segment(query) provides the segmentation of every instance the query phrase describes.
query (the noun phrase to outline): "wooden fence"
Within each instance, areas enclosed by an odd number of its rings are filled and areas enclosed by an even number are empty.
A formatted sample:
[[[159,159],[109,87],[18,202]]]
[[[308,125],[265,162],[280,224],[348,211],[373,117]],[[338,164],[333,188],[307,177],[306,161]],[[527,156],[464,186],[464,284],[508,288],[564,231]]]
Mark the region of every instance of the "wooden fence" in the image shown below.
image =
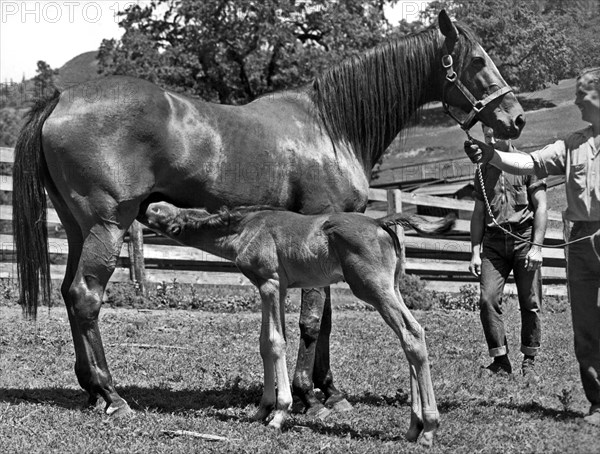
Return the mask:
[[[161,282],[177,280],[182,283],[240,285],[250,285],[249,281],[230,262],[200,250],[181,246],[166,238],[145,231],[143,237],[143,260],[145,264],[145,276],[148,282]],[[459,219],[453,232],[443,239],[421,238],[408,231],[404,236],[407,273],[418,275],[427,280],[430,289],[443,291],[457,291],[465,284],[478,282],[467,272],[470,258],[469,219]],[[463,216],[473,211],[474,202],[470,201],[414,194],[396,190],[370,189],[369,206],[366,214],[375,217],[402,210],[408,212],[415,211],[417,206],[455,210]],[[546,294],[565,294],[565,261],[563,249],[544,247],[543,252],[543,264],[544,290]],[[61,280],[64,274],[64,260],[68,250],[67,242],[56,212],[52,209],[48,209],[49,248],[53,264],[51,268],[52,279]],[[15,278],[16,272],[13,237],[9,234],[0,234],[0,278]],[[133,275],[131,255],[136,249],[129,245],[129,235],[121,252],[117,268],[111,280],[115,282],[130,281]],[[545,245],[554,245],[563,241],[563,232],[559,229],[547,229]],[[12,205],[0,205],[0,221],[6,229],[12,219]],[[0,175],[0,191],[12,191],[12,176]],[[0,162],[13,163],[13,149],[0,148]],[[561,214],[550,211],[549,220],[562,222]],[[507,290],[515,292],[514,285],[509,283]],[[346,284],[336,284],[343,288]]]

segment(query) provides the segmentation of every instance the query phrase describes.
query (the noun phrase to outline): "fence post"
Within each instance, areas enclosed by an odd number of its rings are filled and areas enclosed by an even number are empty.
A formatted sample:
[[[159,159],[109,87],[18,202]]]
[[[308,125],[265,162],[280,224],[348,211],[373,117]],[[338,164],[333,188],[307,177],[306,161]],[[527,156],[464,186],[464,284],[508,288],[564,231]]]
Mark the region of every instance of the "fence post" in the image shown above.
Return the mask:
[[[134,221],[129,230],[129,238],[128,249],[130,264],[130,279],[134,282],[138,283],[140,293],[145,296],[146,294],[146,286],[145,267],[143,249],[143,235],[142,226],[138,221]]]
[[[389,214],[398,213],[402,213],[402,201],[401,190],[397,189],[387,189],[387,200],[388,204],[387,213]],[[401,247],[400,254],[400,258],[402,269],[402,274],[405,274],[406,264],[405,240],[403,227],[397,225],[395,228],[396,233],[400,242]]]

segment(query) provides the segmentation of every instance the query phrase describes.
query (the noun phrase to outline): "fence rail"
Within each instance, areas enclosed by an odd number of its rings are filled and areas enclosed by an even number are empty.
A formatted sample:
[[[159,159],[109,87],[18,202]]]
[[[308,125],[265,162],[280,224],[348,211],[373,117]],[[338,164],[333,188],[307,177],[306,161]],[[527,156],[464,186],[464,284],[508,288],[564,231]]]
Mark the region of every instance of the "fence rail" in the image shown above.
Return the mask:
[[[183,283],[239,285],[251,285],[247,279],[237,271],[233,263],[200,250],[182,246],[166,238],[159,237],[146,231],[143,248],[143,257],[147,282],[179,281]],[[468,272],[468,263],[470,259],[469,219],[459,219],[452,234],[443,239],[436,239],[419,237],[409,232],[405,232],[406,269],[408,273],[419,275],[428,281],[429,288],[437,290],[456,291],[466,283],[477,283]],[[371,189],[369,195],[369,207],[366,214],[373,217],[379,217],[393,211],[412,211],[418,205],[422,206],[455,210],[468,213],[473,212],[474,202],[469,201],[407,193],[397,190]],[[543,273],[545,294],[565,294],[565,260],[563,250],[544,247],[543,252]],[[52,209],[48,209],[49,249],[52,261],[51,272],[52,279],[62,280],[65,270],[64,261],[68,248],[57,213]],[[0,278],[16,278],[15,254],[13,237],[9,234],[0,234]],[[129,255],[129,249],[127,242],[121,250],[118,266],[111,280],[117,282],[130,281],[132,262]],[[547,229],[545,245],[551,245],[563,241],[563,231],[555,229]],[[0,222],[7,225],[12,219],[12,205],[0,205]],[[0,190],[12,192],[12,177],[0,174]],[[0,162],[9,163],[13,161],[13,149],[0,148]],[[549,219],[563,222],[560,213],[550,211]],[[507,289],[515,291],[514,284],[509,284]],[[344,283],[335,287],[345,287]]]

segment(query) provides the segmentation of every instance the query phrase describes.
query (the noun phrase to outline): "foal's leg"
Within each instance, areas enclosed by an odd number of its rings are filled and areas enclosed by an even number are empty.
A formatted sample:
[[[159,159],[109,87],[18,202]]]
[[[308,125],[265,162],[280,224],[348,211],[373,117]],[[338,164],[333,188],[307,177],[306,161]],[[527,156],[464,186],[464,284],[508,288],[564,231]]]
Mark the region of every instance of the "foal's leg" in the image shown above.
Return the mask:
[[[405,436],[408,441],[417,441],[419,435],[423,429],[422,406],[419,389],[416,370],[413,365],[409,365],[410,371],[411,402],[411,416],[409,428]]]
[[[280,430],[288,415],[292,402],[292,396],[286,362],[285,315],[283,308],[285,301],[286,289],[275,279],[270,279],[259,286],[263,307],[263,319],[261,331],[261,353],[266,352],[262,359],[265,363],[265,374],[268,369],[267,362],[271,361],[271,371],[273,363],[277,385],[277,394],[274,400],[272,391],[267,389],[267,379],[265,375],[265,392],[261,401],[261,409],[267,406],[272,407],[275,403],[275,409],[273,417],[269,423],[269,427]]]
[[[419,418],[420,413],[423,427],[421,434],[421,444],[428,446],[432,444],[434,434],[439,425],[439,416],[434,395],[425,340],[424,331],[405,305],[400,295],[395,290],[391,279],[385,279],[384,275],[390,273],[388,267],[370,267],[365,269],[377,270],[366,274],[344,269],[346,279],[355,295],[372,305],[377,309],[386,323],[392,328],[399,338],[409,363],[411,371],[411,392],[413,396],[411,415],[411,424],[406,435],[408,440],[416,440],[421,422]],[[414,395],[418,392],[420,397],[421,405],[417,403]],[[416,375],[416,385],[412,377],[413,368]]]
[[[94,403],[98,395],[106,401],[105,412],[110,415],[119,415],[131,412],[127,402],[119,396],[115,389],[106,360],[98,325],[98,317],[105,287],[114,270],[126,230],[111,223],[98,223],[91,228],[83,241],[80,257],[75,269],[75,254],[69,261],[65,283],[71,278],[72,270],[76,269],[68,290],[63,284],[63,290],[74,340],[76,359],[75,371],[80,385],[90,394],[90,402]],[[69,243],[76,246],[77,242],[70,239]],[[78,253],[75,246],[74,253]]]

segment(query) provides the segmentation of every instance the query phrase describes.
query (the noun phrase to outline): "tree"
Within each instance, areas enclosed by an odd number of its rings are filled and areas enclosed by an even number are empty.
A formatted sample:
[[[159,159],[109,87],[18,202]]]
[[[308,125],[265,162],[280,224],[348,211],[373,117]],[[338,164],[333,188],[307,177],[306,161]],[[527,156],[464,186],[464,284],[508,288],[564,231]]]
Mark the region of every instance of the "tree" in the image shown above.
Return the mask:
[[[189,0],[155,0],[147,6],[134,5],[123,13],[120,25],[126,30],[121,41],[104,40],[99,51],[100,71],[105,74],[125,74],[144,78],[176,90],[199,95],[208,100],[224,103],[241,103],[250,101],[263,93],[306,83],[326,67],[344,58],[374,46],[396,31],[383,16],[383,5],[395,4],[397,0],[347,0],[341,3],[322,0],[205,0],[201,2]]]
[[[582,65],[588,66],[598,59],[598,46],[600,34],[598,28],[598,15],[592,11],[586,12],[582,5],[588,1],[539,0],[528,2],[517,0],[442,0],[431,2],[423,13],[424,18],[431,19],[444,7],[452,16],[468,25],[480,36],[482,44],[496,64],[508,83],[522,90],[536,90],[557,82],[561,79],[575,75]],[[587,39],[582,33],[583,26],[587,27]]]
[[[0,146],[7,147],[13,147],[16,143],[19,132],[23,122],[21,117],[16,109],[12,108],[0,108]]]
[[[59,73],[59,69],[52,69],[51,66],[44,61],[41,60],[37,62],[37,66],[36,75],[33,79],[36,87],[36,92],[38,96],[46,96],[52,93],[56,88],[55,82],[55,78]]]

